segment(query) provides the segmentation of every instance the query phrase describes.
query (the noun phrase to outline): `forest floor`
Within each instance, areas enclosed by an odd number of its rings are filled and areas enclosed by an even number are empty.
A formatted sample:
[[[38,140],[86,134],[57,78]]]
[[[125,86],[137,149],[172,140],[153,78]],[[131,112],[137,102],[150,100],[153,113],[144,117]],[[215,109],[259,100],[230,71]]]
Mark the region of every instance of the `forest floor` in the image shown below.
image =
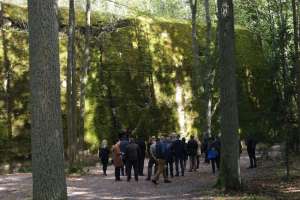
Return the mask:
[[[292,172],[292,179],[288,182],[283,181],[282,177],[284,173],[283,169],[279,162],[269,161],[260,161],[257,169],[247,169],[248,165],[248,157],[244,153],[241,157],[241,173],[243,180],[244,188],[244,192],[227,194],[213,187],[217,179],[217,174],[213,175],[211,171],[211,166],[201,162],[200,169],[196,172],[187,172],[184,177],[176,177],[171,179],[172,183],[166,184],[161,182],[157,185],[145,180],[146,177],[140,177],[139,182],[132,181],[128,183],[124,176],[122,182],[115,182],[113,168],[111,165],[108,170],[108,176],[103,176],[100,170],[99,164],[89,168],[89,172],[86,175],[68,176],[67,180],[69,200],[91,200],[95,199],[104,200],[122,199],[135,200],[153,200],[157,199],[161,200],[165,200],[169,199],[174,200],[178,199],[182,200],[186,199],[201,200],[207,199],[228,200],[242,199],[253,200],[259,199],[263,200],[274,199],[300,200],[300,175],[298,169]],[[0,176],[0,200],[27,200],[31,199],[32,185],[32,177],[30,173],[16,173],[18,174],[4,175]],[[300,166],[299,162],[294,166]]]

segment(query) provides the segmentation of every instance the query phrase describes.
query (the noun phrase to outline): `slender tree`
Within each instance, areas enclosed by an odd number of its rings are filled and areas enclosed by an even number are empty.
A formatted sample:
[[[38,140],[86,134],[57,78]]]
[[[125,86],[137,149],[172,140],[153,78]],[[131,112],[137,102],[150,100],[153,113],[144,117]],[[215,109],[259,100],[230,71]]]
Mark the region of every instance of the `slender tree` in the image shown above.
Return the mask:
[[[206,109],[205,128],[206,133],[207,133],[209,137],[211,134],[211,129],[213,109],[212,106],[212,90],[214,78],[214,74],[212,65],[211,50],[211,40],[212,42],[211,35],[211,25],[210,6],[210,2],[209,0],[205,0],[204,2],[206,23],[206,47],[205,51],[206,63],[203,75],[204,75],[204,83],[203,81],[204,87],[204,101]]]
[[[237,97],[236,80],[236,69],[235,46],[233,0],[218,0],[218,15],[219,25],[218,29],[219,33],[219,59],[220,75],[221,97],[221,130],[222,134],[221,141],[222,145],[221,152],[221,172],[219,178],[219,182],[227,190],[236,190],[240,188],[241,183],[240,170],[239,155],[238,132],[239,123],[238,120]]]
[[[198,4],[197,0],[189,0],[190,7],[192,16],[192,41],[193,59],[193,81],[192,79],[193,84],[193,88],[196,92],[197,95],[198,93],[199,79],[199,75],[200,57],[200,51],[198,43],[197,34],[197,4]]]
[[[3,54],[3,64],[5,71],[5,99],[6,111],[6,115],[7,133],[8,139],[11,139],[12,137],[12,109],[13,105],[12,104],[11,85],[11,75],[12,71],[10,61],[8,55],[8,40],[6,36],[6,32],[4,26],[4,21],[3,17],[4,11],[4,6],[2,2],[1,5],[1,32],[2,36]]]
[[[294,36],[293,41],[294,39],[294,67],[296,72],[296,79],[297,87],[296,91],[298,98],[297,97],[298,113],[298,135],[300,135],[299,132],[300,134],[300,69],[299,44],[299,13],[298,15],[299,7],[299,1],[297,0],[292,0],[293,16],[293,20]]]
[[[29,55],[30,71],[31,111],[31,129],[32,161],[33,183],[33,200],[62,200],[67,199],[67,195],[64,168],[64,157],[63,138],[61,114],[60,89],[59,43],[58,38],[58,21],[57,10],[58,6],[56,0],[28,0],[29,19]]]
[[[85,107],[85,98],[86,90],[87,74],[90,64],[90,44],[91,14],[91,4],[90,0],[86,0],[86,21],[85,40],[85,48],[84,55],[85,55],[84,59],[84,64],[81,68],[80,85],[80,118],[79,123],[80,121],[79,128],[79,141],[80,149],[83,149],[84,137],[84,127]]]
[[[67,121],[68,143],[68,156],[70,168],[73,165],[76,159],[77,139],[77,128],[76,117],[77,107],[76,109],[77,101],[76,73],[75,52],[75,9],[74,0],[69,0],[69,16],[68,39],[68,47],[67,70]]]

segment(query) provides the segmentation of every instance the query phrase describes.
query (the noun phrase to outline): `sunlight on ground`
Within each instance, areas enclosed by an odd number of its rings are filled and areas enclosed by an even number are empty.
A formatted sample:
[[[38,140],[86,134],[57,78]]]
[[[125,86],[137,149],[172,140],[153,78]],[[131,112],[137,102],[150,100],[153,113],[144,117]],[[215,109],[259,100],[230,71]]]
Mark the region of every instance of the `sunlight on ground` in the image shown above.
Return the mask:
[[[289,187],[285,189],[286,190],[282,192],[286,193],[296,193],[300,192],[300,187],[299,189],[300,185],[299,187]]]

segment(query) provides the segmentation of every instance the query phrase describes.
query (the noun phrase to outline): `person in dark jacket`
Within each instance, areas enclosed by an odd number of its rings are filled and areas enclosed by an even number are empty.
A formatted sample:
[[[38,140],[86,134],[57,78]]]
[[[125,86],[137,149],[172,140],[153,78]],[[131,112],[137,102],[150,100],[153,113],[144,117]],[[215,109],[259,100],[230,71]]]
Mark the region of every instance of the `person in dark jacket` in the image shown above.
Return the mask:
[[[104,176],[107,176],[107,172],[106,174],[109,158],[109,154],[110,152],[107,144],[107,140],[103,140],[100,148],[99,149],[99,158],[101,161],[103,168],[103,172]]]
[[[195,171],[196,171],[196,161],[198,145],[197,141],[195,140],[193,135],[192,135],[187,145],[188,157],[189,155],[190,163],[190,170],[189,170],[190,172]]]
[[[186,139],[183,137],[181,141],[182,141],[183,149],[183,154],[184,158],[183,156],[184,162],[184,169],[186,169],[186,165],[188,158],[187,146]]]
[[[247,149],[248,157],[249,155],[250,164],[249,168],[255,168],[257,167],[256,162],[256,146],[257,142],[255,141],[253,137],[249,136],[246,141]]]
[[[174,177],[173,169],[173,165],[174,161],[173,156],[174,151],[172,142],[170,137],[168,137],[165,142],[166,144],[166,176],[168,177],[170,171],[170,177]]]
[[[155,173],[157,170],[157,166],[156,161],[153,155],[153,149],[152,151],[151,153],[151,145],[152,147],[153,148],[155,148],[156,140],[156,138],[154,136],[150,138],[148,143],[147,146],[147,153],[149,158],[148,165],[148,170],[147,179],[145,180],[150,181],[151,179],[152,173],[152,169],[155,164]]]
[[[141,155],[139,146],[134,142],[133,138],[131,138],[129,139],[129,143],[126,147],[125,154],[126,165],[127,175],[127,181],[130,181],[131,179],[131,173],[133,167],[134,172],[134,176],[136,181],[138,181],[138,159],[140,156]]]
[[[176,139],[173,143],[174,154],[175,160],[175,166],[176,172],[175,176],[179,176],[179,163],[180,165],[181,171],[181,175],[184,176],[184,160],[185,154],[184,156],[185,151],[183,142],[180,139],[180,135],[177,135]]]
[[[165,165],[166,155],[166,145],[164,137],[160,137],[162,138],[158,141],[157,142],[155,146],[155,155],[154,155],[158,165],[158,169],[153,178],[152,181],[154,184],[158,184],[157,182],[159,179],[159,177],[162,173],[163,175],[165,184],[166,183],[170,183],[166,175]]]
[[[125,153],[127,145],[129,144],[129,139],[127,134],[125,133],[124,132],[120,139],[120,145],[121,155],[122,161],[124,164],[125,165],[121,167],[121,175],[124,176],[125,174],[126,172],[127,174],[126,165],[127,167],[126,162]],[[125,171],[124,169],[125,166]]]
[[[203,158],[205,158],[204,162],[208,164],[209,164],[210,160],[209,162],[208,155],[208,148],[209,138],[207,132],[204,136],[203,142],[201,148],[203,154],[204,152],[205,157]]]
[[[140,138],[140,139],[137,140],[137,143],[140,149],[140,153],[141,153],[139,158],[138,159],[138,170],[139,176],[144,176],[144,172],[143,174],[144,168],[144,163],[146,151],[146,145],[144,140]]]

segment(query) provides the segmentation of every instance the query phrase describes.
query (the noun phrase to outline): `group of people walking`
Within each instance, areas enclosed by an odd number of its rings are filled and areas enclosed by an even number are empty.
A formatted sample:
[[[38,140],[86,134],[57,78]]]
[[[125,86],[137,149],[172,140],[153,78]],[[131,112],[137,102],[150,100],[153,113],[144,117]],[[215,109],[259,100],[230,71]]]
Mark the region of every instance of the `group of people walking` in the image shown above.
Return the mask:
[[[180,139],[180,136],[173,133],[168,136],[155,137],[151,137],[147,143],[147,145],[143,139],[135,139],[129,136],[129,134],[124,134],[116,141],[111,150],[112,152],[112,161],[115,168],[115,181],[121,181],[121,175],[127,177],[127,181],[130,181],[132,177],[132,169],[133,169],[135,181],[138,181],[140,176],[144,176],[144,165],[146,154],[148,154],[148,163],[146,180],[151,181],[155,184],[157,184],[161,175],[163,176],[163,181],[166,183],[171,183],[169,177],[173,178],[175,176],[184,176],[186,171],[192,172],[198,170],[200,163],[200,158],[201,154],[205,154],[205,162],[211,163],[213,174],[216,170],[216,167],[219,168],[220,158],[220,151],[221,145],[219,139],[214,137],[206,139],[205,138],[202,144],[198,139],[193,136],[192,135],[187,143],[185,138]],[[103,166],[103,173],[106,177],[106,172],[109,161],[109,156],[110,150],[107,145],[107,141],[103,140],[101,147],[99,150],[99,157]],[[187,169],[187,163],[189,160],[189,169]],[[175,166],[175,174],[174,171],[174,164]]]

